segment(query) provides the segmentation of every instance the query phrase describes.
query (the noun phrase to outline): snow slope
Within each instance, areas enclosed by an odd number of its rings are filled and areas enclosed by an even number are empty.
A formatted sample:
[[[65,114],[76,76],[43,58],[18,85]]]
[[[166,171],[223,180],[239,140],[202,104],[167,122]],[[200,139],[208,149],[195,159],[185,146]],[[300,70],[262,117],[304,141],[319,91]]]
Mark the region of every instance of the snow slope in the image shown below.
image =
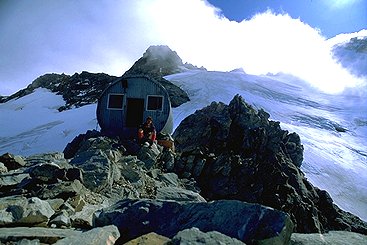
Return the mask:
[[[61,95],[57,95],[44,88],[38,88],[33,93],[15,100],[10,101],[0,105],[0,154],[7,152],[27,156],[34,154],[55,151],[63,151],[67,143],[80,133],[85,133],[88,129],[92,129],[96,128],[97,123],[95,114],[96,106],[95,104],[61,112],[56,109],[66,104]]]
[[[360,96],[352,90],[348,94],[333,96],[320,93],[301,81],[287,75],[269,76],[255,76],[246,74],[242,72],[222,72],[188,71],[165,77],[188,92],[191,101],[174,109],[174,122],[175,128],[187,116],[209,104],[213,101],[229,102],[235,94],[241,94],[245,100],[256,108],[262,108],[271,114],[271,119],[280,121],[283,128],[299,134],[305,149],[302,169],[312,183],[322,189],[326,189],[341,208],[357,215],[367,221],[367,122],[366,95]],[[62,151],[68,142],[80,133],[84,133],[89,129],[96,129],[97,125],[95,113],[95,104],[60,112],[56,109],[65,103],[60,95],[56,95],[45,89],[38,89],[33,93],[19,99],[0,104],[0,154],[7,152],[26,156],[39,153],[54,151]],[[344,129],[348,131],[339,133]]]

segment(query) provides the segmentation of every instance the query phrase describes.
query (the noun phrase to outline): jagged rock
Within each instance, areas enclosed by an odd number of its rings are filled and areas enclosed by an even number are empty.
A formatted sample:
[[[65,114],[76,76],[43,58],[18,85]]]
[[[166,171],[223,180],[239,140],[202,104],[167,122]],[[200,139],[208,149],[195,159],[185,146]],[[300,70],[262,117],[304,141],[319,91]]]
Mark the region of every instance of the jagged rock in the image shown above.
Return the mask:
[[[155,178],[157,178],[167,186],[170,186],[175,187],[179,186],[179,179],[177,175],[178,174],[172,173],[158,173]]]
[[[133,66],[129,70],[125,72],[124,76],[137,75],[147,75],[163,85],[167,91],[169,95],[172,107],[177,107],[190,100],[187,93],[180,88],[169,81],[163,78],[164,76],[180,72],[184,70],[191,69],[199,69],[189,65],[183,64],[181,59],[176,52],[172,51],[168,46],[160,45],[158,46],[150,46],[139,60],[135,62]]]
[[[61,210],[61,211],[56,213],[50,218],[49,225],[54,226],[59,228],[66,227],[70,227],[71,223],[71,221],[69,215],[66,210]]]
[[[26,179],[30,177],[29,174],[25,173],[21,171],[13,170],[10,171],[5,173],[0,174],[0,196],[7,196],[13,194],[13,191],[16,191],[18,185],[19,185]]]
[[[2,174],[8,172],[8,170],[6,166],[5,167],[4,163],[0,162],[0,174]]]
[[[47,201],[55,212],[60,210],[60,208],[64,203],[65,201],[63,199],[59,198],[54,198],[56,199],[48,199],[44,201]]]
[[[70,203],[75,210],[77,212],[81,211],[86,203],[86,202],[82,196],[83,195],[77,195],[73,197],[69,199],[68,198],[68,203]]]
[[[33,166],[26,171],[30,176],[31,178],[39,180],[43,182],[50,183],[56,183],[58,179],[64,179],[65,173],[66,171],[56,164],[54,163],[42,163],[34,166]]]
[[[187,229],[179,232],[173,237],[170,243],[170,244],[174,245],[187,244],[193,244],[191,245],[199,244],[203,244],[220,245],[224,244],[243,245],[244,243],[234,238],[227,236],[216,231],[204,232],[200,231],[198,228],[194,227],[194,228]],[[260,242],[257,244],[261,244]]]
[[[17,225],[22,226],[29,226],[38,225],[36,226],[46,225],[49,219],[54,213],[54,211],[51,207],[48,202],[41,200],[37,197],[27,198],[20,196],[14,196],[8,197],[0,198],[0,226],[13,226]]]
[[[20,241],[24,239],[33,240],[39,240],[43,244],[52,244],[56,242],[60,239],[67,237],[72,237],[70,236],[76,237],[83,232],[79,231],[68,229],[46,228],[38,227],[15,227],[13,228],[0,228],[0,242],[6,244],[12,244],[16,242]]]
[[[107,206],[103,204],[96,205],[86,204],[81,211],[76,212],[72,215],[70,216],[72,224],[72,226],[76,228],[80,228],[89,229],[93,227],[93,222],[94,214],[99,210]]]
[[[139,151],[137,156],[139,160],[143,161],[145,163],[145,167],[148,169],[152,168],[155,163],[157,162],[158,158],[163,150],[161,146],[159,146],[155,143],[151,144],[153,145],[145,144],[143,145]]]
[[[165,200],[184,201],[205,202],[207,201],[199,194],[195,192],[178,187],[161,187],[156,189],[156,198],[158,199]]]
[[[347,244],[352,245],[359,245],[367,243],[367,236],[358,233],[343,231],[332,231],[322,234],[316,233],[310,234],[292,233],[290,245],[323,245],[327,244],[338,245],[343,245]]]
[[[258,203],[288,212],[291,216],[296,232],[324,232],[328,230],[350,230],[367,234],[367,224],[356,217],[339,209],[328,195],[314,187],[304,176],[300,168],[303,157],[303,148],[299,135],[280,129],[280,123],[269,120],[269,114],[262,110],[257,111],[245,102],[238,94],[228,105],[213,102],[210,106],[198,111],[184,119],[173,134],[178,154],[174,170],[180,177],[195,178],[201,190],[201,195],[208,200],[227,199],[236,199],[254,203]]]
[[[53,199],[60,198],[64,200],[66,200],[71,197],[84,194],[87,191],[83,184],[78,180],[73,180],[75,181],[65,182],[60,182],[52,184],[50,184],[42,188],[37,194],[40,198],[45,199]]]
[[[249,243],[271,238],[274,244],[285,244],[289,241],[293,226],[288,215],[286,213],[272,209],[256,204],[250,204],[233,200],[225,200],[206,203],[186,202],[182,203],[171,201],[147,200],[133,200],[125,199],[103,210],[95,220],[96,226],[103,226],[111,224],[115,225],[119,228],[121,235],[119,242],[125,242],[150,232],[154,232],[172,238],[178,231],[189,228],[196,227],[204,232],[213,231],[217,231],[231,237]]]
[[[63,151],[64,155],[66,159],[70,159],[73,158],[80,148],[83,143],[87,140],[91,138],[95,138],[101,136],[101,134],[99,131],[93,130],[89,130],[84,134],[80,134],[73,139],[70,143],[68,143]]]
[[[114,182],[118,180],[121,176],[118,166],[116,164],[122,156],[122,152],[118,148],[113,148],[113,144],[109,138],[103,137],[99,137],[97,138],[89,139],[83,143],[79,150],[77,154],[70,162],[70,164],[79,168],[83,170],[84,185],[89,189],[96,192],[99,192],[106,188],[111,188]]]
[[[103,227],[95,228],[91,230],[81,233],[78,234],[74,236],[70,236],[56,242],[55,245],[74,245],[87,244],[91,245],[110,244],[115,244],[116,240],[119,238],[120,234],[116,226],[111,225]]]
[[[84,71],[80,74],[76,73],[72,76],[63,74],[54,74],[56,73],[42,75],[36,79],[25,89],[23,89],[12,95],[4,99],[4,102],[30,94],[37,88],[41,87],[46,88],[57,94],[62,95],[65,101],[65,105],[59,108],[59,111],[67,110],[73,107],[79,107],[97,102],[100,95],[111,83],[115,81],[117,77],[108,75],[103,73],[91,73]]]
[[[169,238],[159,235],[153,232],[146,234],[132,240],[131,240],[124,244],[125,245],[167,245],[170,240]]]
[[[70,166],[67,161],[64,157],[64,154],[60,152],[53,152],[49,153],[37,154],[27,157],[25,160],[27,164],[25,165],[30,166],[41,164],[53,163],[57,165],[61,168],[65,168],[66,169],[70,167]]]
[[[13,156],[15,155],[8,153],[6,153],[0,156],[0,160],[7,169],[8,170],[12,170],[20,168],[25,166],[26,162],[24,160],[21,156]]]

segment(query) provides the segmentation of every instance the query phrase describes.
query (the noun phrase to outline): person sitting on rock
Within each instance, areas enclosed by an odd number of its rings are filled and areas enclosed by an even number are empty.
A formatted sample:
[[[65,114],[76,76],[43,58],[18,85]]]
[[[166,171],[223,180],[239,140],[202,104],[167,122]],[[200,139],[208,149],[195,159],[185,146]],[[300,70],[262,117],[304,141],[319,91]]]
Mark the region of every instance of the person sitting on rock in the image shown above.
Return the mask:
[[[156,132],[155,127],[153,123],[152,117],[147,117],[145,123],[140,126],[138,132],[138,138],[140,143],[143,144],[148,141],[149,145],[152,145],[156,138]]]

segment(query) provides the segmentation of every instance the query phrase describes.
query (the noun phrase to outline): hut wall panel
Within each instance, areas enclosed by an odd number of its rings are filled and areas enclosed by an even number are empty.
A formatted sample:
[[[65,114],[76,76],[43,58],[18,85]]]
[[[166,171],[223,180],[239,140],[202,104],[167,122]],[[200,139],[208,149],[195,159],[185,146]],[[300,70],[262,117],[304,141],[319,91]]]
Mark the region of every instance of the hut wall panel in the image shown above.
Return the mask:
[[[166,124],[173,123],[169,120],[171,113],[170,103],[167,92],[158,84],[143,77],[128,78],[128,88],[125,90],[122,86],[122,82],[117,82],[110,86],[102,95],[98,103],[97,116],[99,122],[102,129],[106,129],[106,131],[110,131],[119,134],[123,134],[126,130],[124,129],[125,125],[124,123],[126,115],[126,104],[127,98],[139,98],[144,99],[145,105],[143,118],[152,117],[157,130],[160,131],[168,125]],[[124,94],[124,110],[111,110],[107,109],[108,97],[110,93]],[[163,96],[163,111],[146,111],[147,107],[147,95],[156,95]]]

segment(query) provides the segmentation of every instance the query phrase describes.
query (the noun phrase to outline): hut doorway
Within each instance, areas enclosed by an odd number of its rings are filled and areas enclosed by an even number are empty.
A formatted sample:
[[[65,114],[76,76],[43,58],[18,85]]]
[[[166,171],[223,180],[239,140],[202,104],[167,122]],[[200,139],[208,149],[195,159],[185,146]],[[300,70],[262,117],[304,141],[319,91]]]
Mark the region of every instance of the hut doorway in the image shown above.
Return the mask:
[[[144,123],[143,122],[144,104],[144,99],[134,98],[127,98],[127,106],[126,121],[126,125],[127,127],[131,127],[138,128],[140,124]]]

